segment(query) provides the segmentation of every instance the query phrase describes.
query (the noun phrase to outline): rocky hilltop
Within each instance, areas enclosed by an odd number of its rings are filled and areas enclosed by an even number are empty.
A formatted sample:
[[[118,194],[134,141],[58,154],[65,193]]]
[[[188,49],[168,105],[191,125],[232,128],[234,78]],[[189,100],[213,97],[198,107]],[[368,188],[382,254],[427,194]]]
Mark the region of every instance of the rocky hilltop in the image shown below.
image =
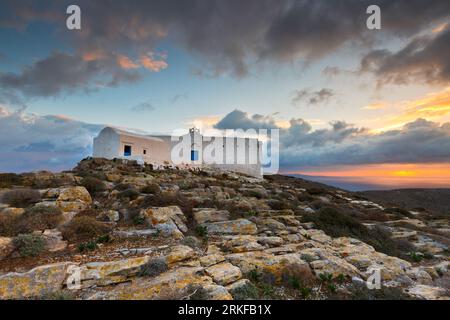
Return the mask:
[[[385,207],[367,200],[361,195],[290,177],[270,176],[260,180],[233,173],[210,170],[178,170],[174,168],[155,168],[124,160],[84,159],[71,172],[55,173],[44,172],[0,175],[0,299],[449,299],[448,246],[450,232],[448,214],[437,216],[423,209],[416,211],[395,207]],[[375,274],[379,270],[381,289],[368,289],[366,280]]]

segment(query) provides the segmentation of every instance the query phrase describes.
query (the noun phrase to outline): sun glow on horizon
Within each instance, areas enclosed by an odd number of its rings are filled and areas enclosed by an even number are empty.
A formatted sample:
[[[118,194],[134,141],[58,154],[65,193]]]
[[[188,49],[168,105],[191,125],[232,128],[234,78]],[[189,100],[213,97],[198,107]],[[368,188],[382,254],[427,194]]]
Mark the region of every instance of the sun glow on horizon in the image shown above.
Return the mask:
[[[434,163],[432,164],[378,164],[337,166],[301,168],[301,170],[287,171],[282,173],[289,174],[299,174],[309,176],[321,177],[351,182],[362,182],[377,185],[397,186],[400,187],[421,185],[427,187],[450,187],[450,163]]]

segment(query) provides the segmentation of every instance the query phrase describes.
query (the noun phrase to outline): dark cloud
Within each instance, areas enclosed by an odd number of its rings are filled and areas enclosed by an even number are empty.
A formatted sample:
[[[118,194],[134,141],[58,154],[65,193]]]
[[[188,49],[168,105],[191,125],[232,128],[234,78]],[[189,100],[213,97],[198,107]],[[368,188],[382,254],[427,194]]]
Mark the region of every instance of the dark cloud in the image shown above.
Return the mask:
[[[69,93],[78,90],[90,91],[102,86],[114,86],[122,82],[132,82],[139,79],[139,74],[134,71],[124,70],[113,65],[111,61],[103,60],[99,60],[85,61],[78,55],[59,52],[55,52],[46,58],[37,61],[32,65],[24,67],[20,73],[0,73],[0,85],[5,89],[11,89],[16,91],[26,97],[37,96],[41,96],[45,97],[59,95],[63,93]]]
[[[156,51],[160,43],[167,40],[189,52],[197,61],[195,68],[199,74],[216,76],[226,72],[240,78],[246,76],[255,65],[261,66],[266,63],[302,61],[307,64],[331,53],[345,45],[366,45],[374,43],[379,37],[399,36],[408,37],[450,15],[450,2],[445,0],[331,0],[184,0],[123,1],[109,0],[100,1],[80,0],[76,2],[82,9],[82,31],[68,31],[65,27],[65,9],[72,1],[12,1],[3,1],[1,5],[0,25],[24,27],[33,21],[48,21],[57,27],[63,39],[73,46],[75,52],[73,58],[80,60],[83,55],[101,51],[105,59],[112,59],[115,54],[124,52],[135,59],[140,59],[141,55]],[[112,85],[135,78],[129,73],[117,72],[112,63],[102,66],[74,61],[74,68],[63,66],[75,75],[74,86],[80,85],[77,80],[80,76],[77,68],[96,76],[109,75]],[[5,75],[7,82],[23,86],[26,93],[41,93],[54,92],[53,88],[74,85],[69,80],[58,86],[51,81],[33,89],[28,77],[34,73],[24,70],[25,74]],[[366,7],[376,3],[382,8],[382,31],[373,33],[366,28]],[[45,79],[44,69],[33,69],[40,74]]]
[[[430,34],[414,38],[403,48],[395,53],[385,49],[374,50],[367,54],[363,59],[361,63],[361,70],[364,72],[373,72],[376,76],[380,85],[389,83],[402,84],[419,81],[424,82],[446,84],[450,82],[450,27],[436,34]]]
[[[447,164],[450,160],[450,123],[440,124],[422,119],[409,123],[400,129],[377,134],[369,134],[366,129],[356,127],[343,121],[331,122],[329,128],[313,130],[312,125],[302,119],[291,119],[289,128],[280,128],[280,164],[284,168],[307,166],[341,165],[350,164],[403,163],[431,163],[438,162]],[[251,116],[244,112],[235,109],[215,125],[218,129],[233,128],[254,129],[265,128],[275,128],[275,119],[271,116],[257,116],[265,121],[254,121],[255,116]]]
[[[245,130],[252,129],[277,128],[275,121],[272,116],[264,116],[257,114],[251,116],[247,113],[236,109],[228,114],[216,124],[215,123],[214,128],[219,129],[241,129]]]
[[[323,88],[323,89],[316,91],[311,91],[310,89],[306,89],[298,90],[294,93],[294,97],[292,99],[292,104],[296,105],[302,101],[306,101],[307,104],[314,105],[325,103],[327,103],[331,97],[335,96],[335,92],[331,89],[327,88]]]
[[[17,172],[41,169],[57,170],[70,169],[81,159],[92,154],[92,147],[93,137],[104,127],[100,125],[89,124],[57,116],[40,116],[19,111],[12,111],[0,106],[0,152],[2,156],[0,158],[0,172]]]

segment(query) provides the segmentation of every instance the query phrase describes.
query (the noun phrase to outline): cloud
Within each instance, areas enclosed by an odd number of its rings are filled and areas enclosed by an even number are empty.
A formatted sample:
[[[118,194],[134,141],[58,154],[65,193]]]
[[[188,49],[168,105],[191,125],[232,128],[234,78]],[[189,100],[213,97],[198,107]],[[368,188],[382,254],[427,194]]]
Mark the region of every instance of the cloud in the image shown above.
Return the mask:
[[[331,89],[327,88],[323,88],[323,89],[316,91],[312,91],[309,89],[304,89],[295,91],[294,96],[292,99],[292,104],[295,105],[303,101],[305,101],[310,105],[315,105],[324,103],[328,103],[329,99],[334,96],[335,96],[335,92]]]
[[[148,54],[146,55],[142,55],[140,59],[142,66],[151,71],[155,72],[159,72],[162,70],[167,68],[168,66],[167,62],[163,60],[158,60],[154,59],[152,54]]]
[[[136,82],[141,76],[134,71],[124,70],[116,65],[113,61],[105,60],[85,59],[75,54],[71,54],[60,52],[53,52],[50,56],[35,62],[31,65],[24,67],[20,73],[0,73],[0,86],[13,91],[16,98],[20,100],[20,97],[26,98],[38,96],[42,97],[57,96],[63,94],[70,93],[79,90],[90,91],[102,86],[116,86],[124,82]]]
[[[306,166],[350,165],[361,164],[392,163],[450,163],[450,122],[441,124],[423,119],[418,119],[408,123],[399,129],[373,134],[366,129],[356,127],[343,121],[332,122],[328,128],[314,130],[310,123],[302,119],[291,119],[289,127],[280,128],[280,163],[284,169]],[[216,123],[215,128],[219,129],[234,128],[248,129],[253,128],[276,128],[274,116],[250,115],[239,110],[234,110]],[[259,121],[254,119],[264,119]]]
[[[446,84],[450,83],[450,59],[448,58],[450,53],[450,30],[448,27],[445,31],[419,36],[414,38],[403,48],[396,52],[392,52],[385,49],[372,50],[361,60],[361,72],[372,72],[377,77],[379,85],[394,83],[402,85],[417,82],[427,82],[431,84]]]
[[[78,32],[66,32],[63,11],[72,2],[68,1],[44,2],[38,6],[29,1],[6,1],[1,7],[3,24],[23,27],[35,21],[48,21],[60,29],[60,33],[73,45],[75,51],[80,55],[102,50],[108,53],[128,52],[137,58],[148,52],[152,52],[164,41],[168,41],[192,55],[198,61],[196,68],[200,74],[220,75],[226,73],[240,78],[249,74],[253,68],[258,69],[266,63],[288,63],[300,61],[307,64],[322,58],[347,45],[365,46],[375,43],[379,37],[410,37],[432,24],[437,25],[450,14],[450,5],[448,1],[434,0],[425,1],[419,0],[351,0],[345,1],[311,0],[248,0],[244,2],[236,0],[187,0],[181,2],[177,0],[144,1],[132,0],[126,2],[110,0],[100,1],[80,0],[76,3],[83,9],[82,29]],[[366,28],[366,8],[372,4],[377,4],[382,8],[383,26],[382,32],[373,33]],[[164,59],[155,62],[150,56],[141,60],[151,71],[166,68]]]
[[[251,116],[247,113],[237,109],[229,113],[223,118],[214,125],[214,129],[241,129],[245,130],[252,129],[277,128],[275,121],[272,116],[266,116],[255,114]]]
[[[150,101],[146,101],[138,104],[132,107],[131,110],[134,112],[146,112],[155,110],[155,108],[151,102]]]
[[[59,116],[50,115],[42,116],[26,113],[22,111],[11,111],[8,109],[0,106],[0,152],[2,155],[0,158],[0,171],[7,172],[18,172],[35,170],[40,169],[57,170],[70,169],[82,158],[92,154],[92,138],[101,130],[103,126],[99,125],[85,123]]]

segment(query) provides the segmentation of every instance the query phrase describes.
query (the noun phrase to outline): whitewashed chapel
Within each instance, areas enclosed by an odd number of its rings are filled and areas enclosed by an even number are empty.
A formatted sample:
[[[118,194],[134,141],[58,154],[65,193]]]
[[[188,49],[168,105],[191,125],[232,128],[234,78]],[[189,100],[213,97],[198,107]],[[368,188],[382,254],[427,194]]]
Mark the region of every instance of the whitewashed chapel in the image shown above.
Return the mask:
[[[256,177],[262,177],[261,156],[261,149],[262,143],[257,138],[241,137],[211,137],[203,136],[198,129],[192,128],[187,134],[174,137],[167,135],[146,135],[138,134],[111,127],[105,127],[94,140],[93,149],[93,156],[106,159],[122,158],[136,160],[159,166],[166,165],[173,165],[181,167],[196,167],[207,166],[224,170],[239,172]]]

